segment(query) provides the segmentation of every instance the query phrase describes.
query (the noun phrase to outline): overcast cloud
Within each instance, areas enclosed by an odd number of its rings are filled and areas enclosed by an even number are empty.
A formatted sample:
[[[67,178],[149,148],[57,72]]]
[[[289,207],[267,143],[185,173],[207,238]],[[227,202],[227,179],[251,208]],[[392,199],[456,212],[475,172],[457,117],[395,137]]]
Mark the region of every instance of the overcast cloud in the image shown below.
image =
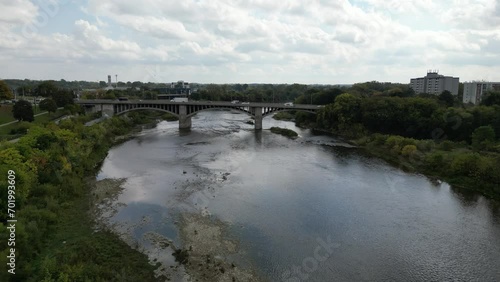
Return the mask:
[[[442,74],[460,77],[460,81],[481,80],[500,81],[500,0],[418,0],[313,0],[307,1],[231,0],[140,0],[91,0],[83,1],[61,0],[0,0],[0,78],[88,80],[93,81],[106,80],[108,74],[115,75],[122,81],[137,81],[166,82],[180,80],[207,83],[261,82],[266,83],[315,83],[332,84],[351,83],[375,80],[408,83],[410,78],[424,76],[427,69],[438,69]]]

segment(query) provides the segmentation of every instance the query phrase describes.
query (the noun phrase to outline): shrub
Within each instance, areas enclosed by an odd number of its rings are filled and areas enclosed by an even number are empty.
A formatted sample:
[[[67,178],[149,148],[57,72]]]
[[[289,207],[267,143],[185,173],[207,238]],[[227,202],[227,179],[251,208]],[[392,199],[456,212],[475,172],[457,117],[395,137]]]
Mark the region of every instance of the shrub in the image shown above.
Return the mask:
[[[285,136],[292,138],[294,138],[298,136],[298,134],[294,131],[289,129],[277,127],[272,127],[270,128],[271,132]]]
[[[377,133],[375,134],[373,134],[373,143],[376,145],[382,145],[386,143],[387,139],[387,137],[389,136]]]
[[[454,143],[452,141],[446,140],[442,142],[441,143],[439,147],[442,150],[447,151],[451,151],[454,147]]]
[[[405,156],[411,156],[415,154],[418,151],[416,146],[414,145],[408,145],[404,146],[401,152],[402,155]]]

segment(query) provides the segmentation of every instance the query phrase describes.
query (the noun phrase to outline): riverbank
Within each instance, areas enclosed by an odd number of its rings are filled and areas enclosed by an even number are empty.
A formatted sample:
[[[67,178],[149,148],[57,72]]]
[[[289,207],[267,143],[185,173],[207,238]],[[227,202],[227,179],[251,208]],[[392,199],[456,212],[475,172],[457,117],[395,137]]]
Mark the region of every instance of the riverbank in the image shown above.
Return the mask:
[[[254,271],[240,267],[237,262],[228,258],[238,254],[238,243],[227,236],[227,224],[211,218],[205,213],[180,212],[170,224],[174,223],[179,233],[179,238],[172,237],[168,238],[156,232],[150,231],[137,238],[131,231],[140,228],[151,219],[147,216],[137,222],[117,223],[110,220],[117,212],[128,206],[117,201],[117,197],[122,191],[126,179],[104,179],[99,181],[90,181],[89,183],[92,188],[92,203],[91,207],[93,218],[97,220],[96,227],[100,230],[106,230],[114,234],[133,249],[139,251],[155,263],[154,272],[156,276],[160,276],[168,281],[256,281],[260,281]],[[134,138],[144,129],[154,127],[155,123],[143,123],[126,132],[120,131],[121,135],[115,136],[113,140],[113,146]],[[200,189],[199,193],[204,193],[205,186],[192,183],[186,183],[190,189]]]
[[[155,277],[156,266],[148,262],[148,256],[133,248],[122,240],[114,232],[107,228],[102,228],[102,224],[94,219],[92,212],[100,199],[96,197],[94,193],[89,191],[80,197],[66,203],[58,216],[58,222],[47,239],[46,246],[39,256],[38,262],[42,267],[39,274],[35,276],[63,281],[64,277],[71,278],[66,281],[78,281],[80,277],[94,281],[128,281],[164,281],[163,277]],[[57,281],[55,280],[43,280],[47,281]]]
[[[87,179],[95,177],[96,170],[105,158],[109,149],[115,144],[115,137],[122,133],[130,132],[135,125],[133,120],[115,119],[90,127],[86,127],[76,119],[72,120],[62,120],[59,125],[35,126],[15,144],[2,143],[0,150],[0,171],[14,170],[20,180],[16,187],[16,216],[18,220],[16,234],[16,252],[20,258],[16,266],[16,276],[10,276],[3,272],[0,276],[0,281],[121,281],[126,278],[135,281],[162,281],[154,276],[156,266],[149,263],[148,257],[125,243],[114,233],[104,228],[95,228],[100,224],[90,213],[99,201]],[[2,246],[8,245],[1,239]]]
[[[444,181],[456,188],[476,192],[496,201],[500,201],[500,189],[497,176],[494,169],[500,159],[499,154],[472,151],[462,144],[446,141],[438,143],[432,140],[419,140],[392,135],[372,134],[365,133],[361,136],[353,137],[351,132],[344,134],[317,128],[310,129],[317,134],[325,134],[331,136],[339,136],[348,142],[362,149],[367,155],[381,159],[406,172],[421,173],[433,181]]]

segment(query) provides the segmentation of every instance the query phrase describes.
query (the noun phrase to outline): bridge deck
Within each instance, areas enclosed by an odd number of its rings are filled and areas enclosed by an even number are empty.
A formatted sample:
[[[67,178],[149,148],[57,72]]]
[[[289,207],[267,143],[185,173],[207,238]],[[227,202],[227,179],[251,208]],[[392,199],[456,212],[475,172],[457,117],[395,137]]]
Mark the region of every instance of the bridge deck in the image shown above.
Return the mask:
[[[234,104],[230,102],[210,101],[199,101],[177,102],[172,102],[168,100],[131,100],[127,101],[105,100],[80,100],[75,102],[76,104],[87,105],[98,105],[102,104],[113,105],[128,105],[132,104],[145,105],[151,104],[158,105],[199,105],[214,106],[235,107],[233,108],[250,107],[275,108],[292,109],[316,110],[322,106],[318,105],[298,104],[291,106],[287,106],[282,103],[263,103],[249,102],[248,104],[238,103]]]

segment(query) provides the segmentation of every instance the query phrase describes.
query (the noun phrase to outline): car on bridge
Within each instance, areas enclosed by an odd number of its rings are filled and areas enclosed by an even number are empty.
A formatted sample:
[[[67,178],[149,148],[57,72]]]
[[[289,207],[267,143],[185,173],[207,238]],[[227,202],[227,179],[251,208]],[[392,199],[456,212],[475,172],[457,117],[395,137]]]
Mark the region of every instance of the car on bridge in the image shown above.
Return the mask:
[[[230,102],[232,103],[230,104],[237,104],[241,102],[238,100],[234,100]]]
[[[250,102],[243,102],[240,104],[250,104]]]
[[[292,102],[288,102],[283,105],[287,106],[294,106]]]

